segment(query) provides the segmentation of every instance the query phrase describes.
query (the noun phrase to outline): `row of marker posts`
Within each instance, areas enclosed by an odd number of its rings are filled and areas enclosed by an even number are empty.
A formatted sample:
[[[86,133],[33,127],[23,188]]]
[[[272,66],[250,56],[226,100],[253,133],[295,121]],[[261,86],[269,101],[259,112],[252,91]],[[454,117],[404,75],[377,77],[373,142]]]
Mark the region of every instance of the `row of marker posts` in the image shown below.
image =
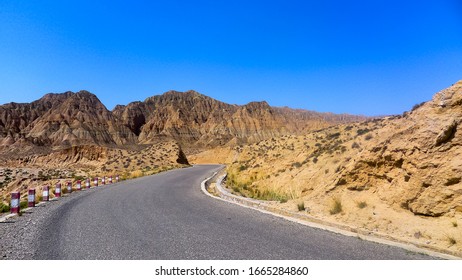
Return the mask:
[[[10,206],[11,213],[19,214],[20,210],[20,192],[12,192],[11,195],[11,208]],[[36,193],[35,189],[28,189],[28,207],[35,207],[35,195]],[[42,193],[42,201],[49,201],[50,193],[50,186],[44,186]],[[58,182],[55,187],[55,191],[54,194],[56,198],[61,197],[62,191],[62,187],[60,182]],[[112,184],[113,180],[111,175],[106,183],[106,177],[101,177],[101,184],[103,185],[108,184]],[[68,181],[66,185],[67,191],[68,193],[72,193],[72,182]],[[82,190],[82,184],[81,180],[77,180],[76,185],[76,190],[78,191]],[[85,189],[91,189],[90,179],[87,178],[85,181]],[[99,178],[95,177],[93,180],[94,184],[94,188],[98,186]],[[119,182],[119,175],[116,175],[115,180],[117,182]]]

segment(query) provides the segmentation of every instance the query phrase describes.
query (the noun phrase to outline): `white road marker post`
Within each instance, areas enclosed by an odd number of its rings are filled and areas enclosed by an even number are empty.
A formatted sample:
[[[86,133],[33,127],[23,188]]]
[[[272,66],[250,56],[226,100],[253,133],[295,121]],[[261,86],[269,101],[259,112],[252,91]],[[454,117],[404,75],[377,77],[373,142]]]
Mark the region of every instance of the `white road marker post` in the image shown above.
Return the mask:
[[[11,195],[11,203],[10,212],[14,214],[19,214],[20,210],[20,192],[12,192]]]
[[[72,183],[73,182],[69,181],[67,183],[67,189],[68,193],[72,193]]]
[[[45,186],[43,187],[42,196],[42,201],[49,201],[49,186]]]
[[[56,185],[55,190],[55,197],[59,198],[60,196],[61,198],[61,184],[59,181]]]
[[[28,192],[28,207],[35,207],[35,189],[29,189]]]

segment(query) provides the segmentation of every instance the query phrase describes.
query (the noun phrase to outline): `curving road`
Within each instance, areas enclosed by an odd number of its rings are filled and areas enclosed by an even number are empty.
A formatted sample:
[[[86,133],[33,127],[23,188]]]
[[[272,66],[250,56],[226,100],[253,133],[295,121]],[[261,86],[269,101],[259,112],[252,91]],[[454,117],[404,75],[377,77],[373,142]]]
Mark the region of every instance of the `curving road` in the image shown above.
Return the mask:
[[[411,253],[399,248],[368,242],[362,240],[308,227],[256,211],[210,198],[201,192],[199,183],[221,167],[217,165],[201,165],[124,182],[81,195],[63,204],[51,213],[39,230],[33,258],[38,259],[425,259],[430,257],[423,255]]]

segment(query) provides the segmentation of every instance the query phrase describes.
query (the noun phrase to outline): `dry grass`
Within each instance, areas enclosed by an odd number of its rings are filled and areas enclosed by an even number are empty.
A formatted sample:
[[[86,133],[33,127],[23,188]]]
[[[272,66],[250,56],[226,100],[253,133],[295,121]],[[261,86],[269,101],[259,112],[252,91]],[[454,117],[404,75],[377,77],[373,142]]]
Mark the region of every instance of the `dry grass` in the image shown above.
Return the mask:
[[[336,197],[334,199],[333,197],[333,202],[330,210],[329,211],[330,214],[333,215],[337,214],[342,212],[343,210],[342,202],[341,202],[340,198]]]
[[[360,201],[356,203],[357,207],[361,209],[363,209],[367,207],[367,202],[363,201]]]
[[[446,239],[450,246],[452,246],[456,244],[457,244],[457,243],[456,239],[452,236],[448,235],[445,235]]]

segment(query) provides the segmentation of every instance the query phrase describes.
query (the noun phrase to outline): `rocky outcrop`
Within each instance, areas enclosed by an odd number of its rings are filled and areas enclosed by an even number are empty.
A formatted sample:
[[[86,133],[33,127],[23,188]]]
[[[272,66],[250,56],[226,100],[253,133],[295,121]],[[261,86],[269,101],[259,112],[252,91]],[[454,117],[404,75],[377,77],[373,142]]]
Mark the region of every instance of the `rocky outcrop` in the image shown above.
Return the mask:
[[[340,180],[349,187],[360,186],[375,186],[378,190],[378,194],[385,200],[394,204],[398,204],[416,214],[427,216],[439,216],[453,211],[462,204],[462,133],[458,128],[462,120],[462,80],[450,87],[436,94],[432,100],[398,118],[390,120],[376,132],[379,136],[376,141],[371,142],[371,147],[361,153],[358,161],[345,172]]]
[[[76,93],[68,92],[61,94],[48,94],[39,100],[29,104],[20,104],[10,103],[0,107],[0,130],[3,136],[0,140],[2,147],[30,145],[54,148],[62,148],[83,145],[117,146],[136,143],[136,136],[111,113],[99,100],[96,96],[86,91],[81,91]]]
[[[161,140],[173,140],[188,148],[199,148],[248,143],[286,134],[295,134],[315,129],[323,128],[334,124],[365,119],[357,116],[326,114],[286,108],[273,108],[265,102],[252,102],[243,106],[227,104],[193,91],[182,92],[170,91],[163,94],[150,97],[142,102],[138,101],[125,105],[117,105],[113,111],[109,111],[94,94],[85,91],[48,94],[34,102],[21,104],[11,103],[0,106],[0,154],[18,156],[40,153],[48,153],[53,150],[85,145],[91,145],[107,147],[123,147],[157,143]]]
[[[297,110],[286,108],[277,108],[269,106],[267,102],[252,102],[242,106],[227,104],[193,91],[182,92],[170,91],[160,95],[151,97],[142,102],[131,103],[126,106],[119,106],[114,109],[114,114],[139,137],[139,141],[143,143],[149,143],[163,137],[169,137],[175,139],[185,146],[215,147],[220,145],[250,143],[280,135],[299,133],[321,128],[340,123],[364,120],[364,117],[347,115],[324,114],[303,110]]]
[[[338,197],[367,199],[398,211],[410,212],[416,215],[429,217],[450,216],[462,211],[462,132],[460,128],[462,121],[462,80],[449,88],[435,94],[432,99],[399,116],[371,119],[364,122],[332,127],[303,135],[280,137],[263,141],[235,149],[229,153],[226,161],[230,166],[228,171],[240,180],[238,185],[248,186],[241,192],[252,195],[270,190],[279,194],[314,202]]]

